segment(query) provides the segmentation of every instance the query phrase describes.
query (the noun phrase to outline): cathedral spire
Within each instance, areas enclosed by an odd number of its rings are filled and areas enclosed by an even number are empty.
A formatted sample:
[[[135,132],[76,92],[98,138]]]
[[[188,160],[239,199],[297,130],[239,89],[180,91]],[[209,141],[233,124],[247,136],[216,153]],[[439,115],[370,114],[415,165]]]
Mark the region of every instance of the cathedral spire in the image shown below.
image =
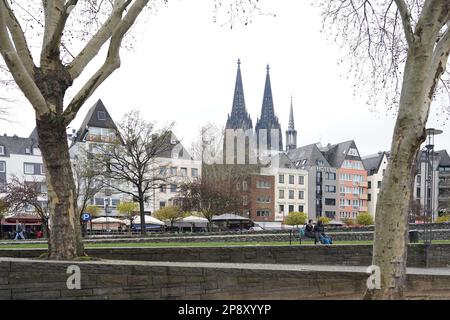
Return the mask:
[[[237,70],[236,80],[234,94],[232,109],[231,116],[230,114],[226,126],[227,129],[244,129],[244,130],[253,128],[252,122],[250,116],[247,112],[245,104],[244,92],[243,87],[241,71],[241,62],[239,58],[237,64],[238,65]]]
[[[290,116],[289,114],[289,118],[288,129],[286,132],[286,151],[292,150],[297,148],[297,132],[295,129],[293,111],[293,98],[291,94]]]
[[[295,130],[294,120],[293,111],[293,98],[291,94],[291,99],[290,112],[289,119],[288,130]]]
[[[263,129],[267,130],[267,141],[269,150],[277,150],[282,151],[283,149],[281,127],[277,118],[274,111],[274,106],[271,87],[270,72],[270,68],[268,64],[265,70],[267,70],[264,90],[262,106],[261,113],[260,117],[255,127],[258,139],[258,147],[259,145],[259,130]],[[278,130],[278,137],[273,137],[279,141],[272,141],[271,133],[272,134],[272,130]]]
[[[267,65],[266,70],[267,70],[265,86],[264,91],[262,107],[261,114],[261,120],[266,119],[272,119],[274,116],[274,109],[270,77],[270,69],[269,65]]]

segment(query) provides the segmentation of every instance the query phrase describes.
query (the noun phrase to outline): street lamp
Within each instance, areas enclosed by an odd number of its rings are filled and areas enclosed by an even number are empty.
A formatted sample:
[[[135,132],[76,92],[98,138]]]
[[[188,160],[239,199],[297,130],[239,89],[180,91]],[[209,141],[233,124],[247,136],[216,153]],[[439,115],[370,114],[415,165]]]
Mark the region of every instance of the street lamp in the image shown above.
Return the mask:
[[[421,154],[425,153],[425,179],[424,202],[424,241],[426,257],[426,262],[428,265],[428,255],[432,240],[432,228],[434,204],[434,162],[435,158],[434,149],[434,139],[435,135],[443,134],[442,130],[432,128],[428,128],[426,131],[426,144]]]

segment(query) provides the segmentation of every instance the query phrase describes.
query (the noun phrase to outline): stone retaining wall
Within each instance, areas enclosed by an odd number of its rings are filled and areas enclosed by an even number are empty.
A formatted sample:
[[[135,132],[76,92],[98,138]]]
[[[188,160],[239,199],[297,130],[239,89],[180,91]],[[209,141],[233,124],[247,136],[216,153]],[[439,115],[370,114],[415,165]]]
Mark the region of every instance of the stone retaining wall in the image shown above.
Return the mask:
[[[114,261],[92,262],[37,261],[22,259],[0,258],[0,300],[19,299],[165,299],[233,299],[237,300],[278,299],[360,299],[364,293],[367,276],[363,268],[355,269],[355,267],[347,269],[333,267],[318,269],[295,266],[286,266],[280,270],[280,266],[262,265],[188,264],[140,262],[122,262]],[[433,273],[425,274],[411,272],[407,277],[407,290],[406,295],[414,298],[435,295],[442,299],[450,297],[450,274]],[[69,276],[68,267],[76,264],[80,269],[81,289],[68,290],[67,284]]]

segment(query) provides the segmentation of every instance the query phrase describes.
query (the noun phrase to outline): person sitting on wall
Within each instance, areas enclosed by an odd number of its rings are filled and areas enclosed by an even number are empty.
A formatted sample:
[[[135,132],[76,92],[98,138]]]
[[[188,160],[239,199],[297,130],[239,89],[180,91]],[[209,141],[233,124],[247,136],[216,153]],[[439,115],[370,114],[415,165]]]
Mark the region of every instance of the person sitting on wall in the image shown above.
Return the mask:
[[[316,239],[315,243],[320,242],[318,243],[327,244],[332,244],[332,240],[331,237],[327,236],[324,231],[324,228],[323,221],[319,220],[317,224],[314,228],[314,232]]]
[[[305,236],[309,238],[311,238],[315,240],[314,243],[316,244],[318,241],[319,243],[319,236],[315,234],[314,229],[313,221],[311,218],[306,225],[305,228]]]

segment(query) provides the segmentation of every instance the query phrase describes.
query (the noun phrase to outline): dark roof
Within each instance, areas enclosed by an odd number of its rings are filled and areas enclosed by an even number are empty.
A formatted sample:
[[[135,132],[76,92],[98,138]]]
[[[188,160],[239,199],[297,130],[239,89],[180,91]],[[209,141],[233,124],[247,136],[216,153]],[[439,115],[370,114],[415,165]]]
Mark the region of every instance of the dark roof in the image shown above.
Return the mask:
[[[377,154],[366,156],[362,158],[364,167],[367,171],[368,175],[372,175],[377,172],[378,172],[380,165],[385,154],[385,152],[378,152]]]
[[[325,147],[320,148],[320,150],[324,155],[324,156],[333,167],[340,168],[342,165],[345,159],[361,160],[360,156],[352,156],[348,155],[349,148],[357,149],[354,140],[350,140],[344,142],[333,145],[328,145]]]
[[[12,154],[26,154],[25,150],[28,148],[32,149],[38,147],[37,137],[32,134],[27,138],[21,138],[16,135],[12,136],[5,136],[7,135],[0,136],[0,145],[4,147],[5,155],[0,155],[0,160],[2,156],[8,157]]]
[[[91,127],[108,128],[117,130],[117,127],[109,113],[100,98],[91,108],[88,112],[80,128],[77,132],[77,136],[76,141],[83,141],[84,138],[88,131],[88,128]],[[99,115],[105,116],[100,119]]]
[[[296,168],[296,167],[293,161],[284,153],[280,153],[272,157],[271,162],[271,164],[277,164],[277,167],[280,168]]]
[[[168,146],[165,151],[164,151],[158,155],[158,157],[163,158],[172,158],[173,152],[179,151],[178,152],[178,158],[181,159],[193,160],[193,159],[187,150],[181,143],[178,139],[171,131],[167,134],[166,139],[166,143]]]
[[[440,158],[439,166],[446,166],[444,167],[450,166],[450,157],[447,151],[445,150],[441,150],[436,152],[439,154]]]
[[[306,146],[305,146],[294,149],[288,151],[287,155],[291,161],[295,164],[297,168],[303,168],[310,167],[318,165],[318,161],[322,161],[324,167],[325,166],[330,167],[330,164],[320,151],[316,144],[311,144]],[[305,163],[302,164],[303,160],[306,160]]]

